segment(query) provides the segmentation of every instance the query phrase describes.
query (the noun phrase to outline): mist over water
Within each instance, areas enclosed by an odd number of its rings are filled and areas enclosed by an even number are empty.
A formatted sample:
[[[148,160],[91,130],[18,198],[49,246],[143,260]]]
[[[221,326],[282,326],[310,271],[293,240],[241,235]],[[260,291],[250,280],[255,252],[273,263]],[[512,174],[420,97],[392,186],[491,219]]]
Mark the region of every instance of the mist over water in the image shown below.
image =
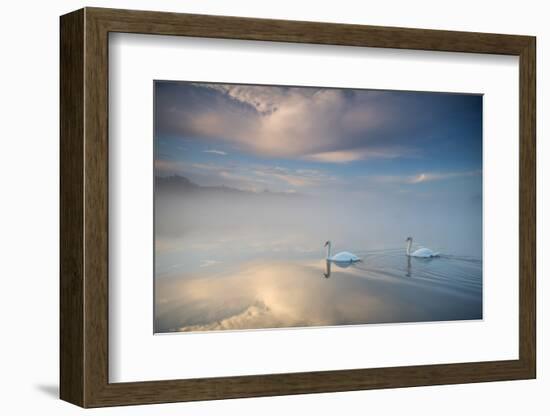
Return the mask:
[[[451,197],[445,198],[445,188],[434,197],[399,192],[382,194],[361,189],[335,189],[318,193],[250,192],[223,186],[200,186],[182,177],[160,177],[156,179],[155,208],[155,332],[266,328],[478,319],[482,317],[481,201],[460,195],[460,187],[455,187]],[[362,262],[351,265],[326,264],[324,244],[329,239],[333,244],[333,252],[349,251],[361,257]],[[422,245],[441,253],[441,257],[430,259],[410,258],[405,255],[406,236],[414,236],[414,247]]]

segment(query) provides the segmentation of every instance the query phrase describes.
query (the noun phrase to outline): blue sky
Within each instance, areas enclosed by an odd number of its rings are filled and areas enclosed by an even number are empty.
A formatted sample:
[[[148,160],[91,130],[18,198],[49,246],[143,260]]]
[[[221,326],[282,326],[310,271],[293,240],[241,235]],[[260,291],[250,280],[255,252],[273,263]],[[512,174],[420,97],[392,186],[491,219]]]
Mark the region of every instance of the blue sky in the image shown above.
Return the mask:
[[[311,194],[324,192],[350,190],[377,193],[418,193],[461,198],[481,198],[482,142],[482,96],[461,94],[240,85],[156,81],[155,86],[155,175],[162,176],[177,174],[182,175],[203,186],[222,185],[253,191],[292,192]]]

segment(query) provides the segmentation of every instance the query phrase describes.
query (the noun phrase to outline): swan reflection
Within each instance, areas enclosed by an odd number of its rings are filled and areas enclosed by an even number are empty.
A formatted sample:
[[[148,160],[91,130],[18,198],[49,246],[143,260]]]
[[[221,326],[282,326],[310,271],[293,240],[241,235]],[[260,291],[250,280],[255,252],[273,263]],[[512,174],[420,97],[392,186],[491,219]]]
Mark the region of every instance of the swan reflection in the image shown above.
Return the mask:
[[[329,278],[331,273],[331,262],[327,260],[326,259],[325,269],[325,273],[324,271],[323,275],[325,278]]]
[[[344,269],[349,267],[355,263],[348,261],[342,261],[344,262],[326,260],[325,267],[325,271],[322,275],[326,278],[329,278],[331,275],[331,265],[333,264],[340,268]]]
[[[411,263],[414,262],[417,264],[420,264],[421,269],[423,265],[427,265],[431,263],[434,259],[436,257],[422,257],[407,256],[406,273],[405,272],[406,277],[411,277],[412,275],[412,268]],[[417,270],[417,274],[422,272],[422,270]],[[439,257],[439,254],[436,256]],[[414,257],[414,260],[412,260],[413,258]]]

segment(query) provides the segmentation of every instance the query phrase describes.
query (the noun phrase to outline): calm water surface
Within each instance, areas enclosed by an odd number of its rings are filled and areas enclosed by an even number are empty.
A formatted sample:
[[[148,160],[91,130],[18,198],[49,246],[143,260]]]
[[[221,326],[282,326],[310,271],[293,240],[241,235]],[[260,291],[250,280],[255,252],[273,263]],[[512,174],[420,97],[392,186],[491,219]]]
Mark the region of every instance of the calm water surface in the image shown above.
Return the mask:
[[[212,246],[198,244],[191,247],[178,240],[173,250],[164,246],[157,250],[155,289],[155,332],[227,330],[292,327],[482,319],[482,261],[474,257],[446,255],[431,259],[407,258],[404,248],[369,250],[345,247],[362,258],[362,262],[353,265],[326,263],[321,249],[295,248],[290,253],[284,240],[273,244],[268,254],[254,252],[254,248],[238,249],[222,241]]]

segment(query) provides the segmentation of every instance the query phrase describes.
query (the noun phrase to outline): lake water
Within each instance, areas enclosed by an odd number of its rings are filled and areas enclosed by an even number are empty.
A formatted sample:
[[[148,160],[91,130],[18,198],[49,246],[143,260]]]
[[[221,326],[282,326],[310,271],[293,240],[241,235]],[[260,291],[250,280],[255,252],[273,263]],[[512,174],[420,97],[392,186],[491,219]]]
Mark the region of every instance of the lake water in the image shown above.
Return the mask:
[[[481,205],[478,199],[463,199],[402,192],[374,195],[370,192],[336,188],[328,193],[303,195],[240,191],[228,188],[211,188],[198,186],[183,178],[169,178],[158,182],[155,198],[155,332],[229,330],[482,319],[482,249]],[[332,242],[332,252],[349,251],[359,256],[363,262],[351,265],[326,264],[324,244],[329,238]],[[414,237],[413,250],[422,245],[442,254],[431,259],[408,258],[405,253],[407,235]],[[458,192],[463,188],[455,187],[452,192]]]
[[[223,239],[213,243],[192,244],[192,240],[177,240],[157,245],[155,291],[155,332],[227,330],[416,322],[482,319],[482,261],[477,257],[443,255],[430,259],[406,257],[404,248],[361,250],[357,247],[345,247],[363,259],[360,263],[343,265],[326,263],[322,249],[296,247],[290,252],[286,241],[272,242],[268,252],[262,243],[237,248]]]

